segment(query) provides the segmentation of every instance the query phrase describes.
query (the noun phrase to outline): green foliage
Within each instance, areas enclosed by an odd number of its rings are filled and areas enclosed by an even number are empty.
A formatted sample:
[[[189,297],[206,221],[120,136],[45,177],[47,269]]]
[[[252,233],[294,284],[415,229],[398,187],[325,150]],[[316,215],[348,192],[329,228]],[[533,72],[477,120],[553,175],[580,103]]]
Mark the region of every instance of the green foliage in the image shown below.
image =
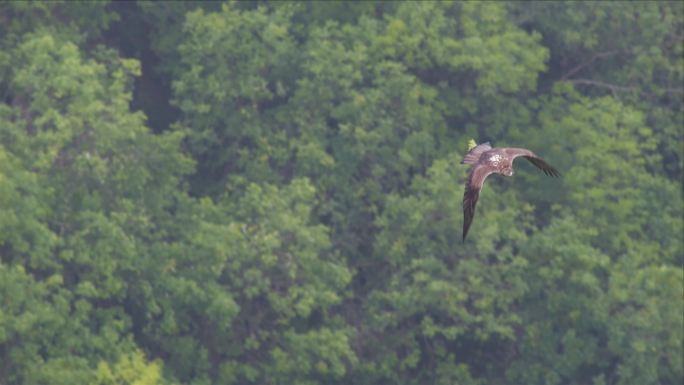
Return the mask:
[[[204,14],[201,9],[188,14],[184,28],[185,38],[178,48],[184,68],[179,78],[174,82],[175,102],[184,114],[184,126],[190,127],[188,139],[190,151],[200,159],[197,185],[214,193],[223,186],[215,180],[223,181],[226,175],[238,172],[248,175],[254,180],[276,180],[269,165],[283,165],[290,155],[282,151],[285,131],[275,122],[277,109],[292,91],[294,79],[290,75],[297,60],[297,53],[289,29],[291,12],[288,7],[279,7],[272,11],[260,7],[253,11],[241,11],[230,5],[224,5],[221,12]]]
[[[109,359],[134,345],[130,339],[131,317],[125,310],[129,288],[137,283],[128,274],[139,269],[139,260],[144,253],[144,232],[151,232],[150,223],[165,215],[182,173],[189,171],[192,163],[177,151],[181,138],[178,134],[152,136],[144,125],[144,115],[129,111],[131,76],[139,70],[135,61],[121,60],[105,49],[94,53],[98,60],[82,58],[77,45],[46,34],[27,34],[11,55],[16,64],[12,71],[10,103],[3,106],[3,123],[0,129],[3,145],[3,186],[8,194],[3,196],[3,228],[9,235],[2,238],[3,266],[23,272],[25,278],[18,283],[26,289],[35,287],[36,293],[26,298],[27,304],[17,309],[16,318],[24,314],[31,321],[24,324],[31,329],[12,331],[2,361],[14,369],[6,375],[18,383],[84,383],[97,359]],[[22,296],[7,294],[4,298],[20,301]]]
[[[144,355],[141,351],[137,350],[129,354],[121,356],[113,367],[104,361],[99,363],[95,372],[95,380],[88,383],[92,385],[162,385],[161,365],[157,362],[147,363]]]
[[[428,177],[415,177],[410,195],[406,197],[390,196],[383,215],[378,220],[379,233],[376,239],[375,257],[383,260],[383,277],[377,279],[368,298],[368,319],[364,322],[378,340],[371,346],[368,359],[383,368],[389,382],[422,383],[430,379],[447,384],[453,373],[449,370],[437,376],[432,371],[442,372],[446,362],[458,368],[474,363],[482,352],[477,344],[500,343],[514,338],[514,330],[519,324],[519,316],[513,311],[514,305],[527,289],[521,275],[526,265],[525,259],[513,254],[507,240],[525,238],[515,226],[515,212],[505,208],[503,200],[485,192],[482,199],[488,201],[487,211],[481,211],[480,221],[496,222],[501,226],[490,230],[477,241],[477,249],[461,246],[461,239],[454,235],[454,229],[461,227],[460,190],[461,183],[455,184],[451,173],[455,169],[465,171],[465,166],[456,166],[459,155],[435,162],[428,172]],[[468,371],[459,369],[457,379],[470,384],[473,380]],[[494,202],[502,212],[496,212],[491,209]]]
[[[355,2],[166,2],[98,3],[0,3],[0,384],[8,384],[512,384],[675,384],[683,381],[684,313],[682,159],[683,6],[679,3]],[[562,179],[547,178],[524,160],[517,161],[515,178],[488,177],[467,242],[461,241],[463,187],[468,167],[459,163],[469,144],[490,141],[496,146],[526,146],[562,171]]]
[[[538,3],[528,8],[521,3],[510,2],[509,7],[516,13],[520,13],[524,25],[542,33],[551,51],[553,82],[559,79],[571,82],[589,95],[595,96],[607,94],[637,105],[648,121],[663,154],[661,167],[673,180],[681,180],[684,155],[681,145],[683,120],[681,109],[684,98],[681,85],[684,81],[684,44],[682,40],[684,5],[678,2],[663,2],[656,5],[642,2],[631,2],[629,6],[608,2],[583,3],[572,7],[555,2]]]
[[[469,139],[468,143],[467,144],[467,151],[469,151],[478,146],[474,139]]]
[[[572,218],[564,218],[555,221],[542,232],[535,235],[520,250],[527,255],[538,256],[530,261],[526,282],[530,282],[529,299],[523,302],[527,308],[524,312],[525,335],[521,338],[520,351],[507,374],[510,380],[517,383],[601,383],[607,379],[619,384],[664,383],[676,382],[682,376],[681,349],[684,303],[674,292],[682,287],[681,269],[672,265],[645,265],[639,255],[626,255],[617,262],[589,245],[598,232],[593,229],[581,229]],[[581,239],[585,244],[573,244],[567,240]]]
[[[82,4],[77,8],[64,1],[56,1],[54,2],[7,2],[0,5],[0,34],[3,38],[0,44],[3,48],[10,48],[21,40],[23,34],[40,30],[50,32],[76,44],[82,44],[88,42],[95,42],[101,39],[103,32],[107,29],[111,22],[117,20],[119,15],[107,10],[107,1],[95,1]]]

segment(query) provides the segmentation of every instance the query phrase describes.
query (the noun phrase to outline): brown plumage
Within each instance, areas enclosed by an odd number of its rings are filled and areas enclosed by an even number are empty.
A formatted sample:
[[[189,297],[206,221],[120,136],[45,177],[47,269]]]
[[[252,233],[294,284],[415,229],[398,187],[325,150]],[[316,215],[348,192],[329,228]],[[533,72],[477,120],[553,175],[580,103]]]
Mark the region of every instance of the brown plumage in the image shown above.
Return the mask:
[[[505,176],[513,176],[513,162],[515,158],[522,156],[542,171],[547,175],[559,178],[560,174],[558,171],[532,152],[523,148],[492,148],[488,142],[476,146],[464,156],[462,163],[473,165],[470,171],[465,187],[463,203],[464,216],[463,229],[463,242],[474,217],[475,209],[479,196],[481,190],[485,180],[490,174],[495,173],[501,174]]]

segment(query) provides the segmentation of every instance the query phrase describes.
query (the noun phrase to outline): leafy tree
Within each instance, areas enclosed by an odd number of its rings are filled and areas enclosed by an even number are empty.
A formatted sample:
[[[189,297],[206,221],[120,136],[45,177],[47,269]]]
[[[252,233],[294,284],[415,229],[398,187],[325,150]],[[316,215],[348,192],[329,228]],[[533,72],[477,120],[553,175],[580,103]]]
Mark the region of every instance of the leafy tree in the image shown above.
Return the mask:
[[[677,341],[681,341],[682,299],[668,288],[682,288],[679,274],[682,250],[679,234],[683,224],[676,216],[682,212],[682,201],[676,184],[649,172],[660,160],[660,155],[652,151],[656,142],[653,131],[645,125],[644,114],[609,97],[587,99],[565,85],[559,85],[553,96],[543,101],[538,117],[539,129],[529,129],[527,135],[545,147],[566,171],[562,192],[556,195],[567,206],[552,208],[551,224],[522,244],[519,252],[530,262],[525,281],[533,283],[519,310],[526,328],[519,344],[519,356],[514,359],[507,374],[510,381],[530,383],[588,383],[653,384],[675,382],[682,377]],[[647,288],[647,282],[657,277],[669,286],[662,291]],[[652,332],[661,336],[656,344],[647,336]],[[659,325],[645,326],[647,319],[658,319]],[[531,185],[521,178],[520,184],[531,190]],[[667,310],[660,308],[662,300],[670,305]],[[537,193],[531,191],[524,195],[534,197]]]
[[[118,18],[118,14],[108,11],[106,2],[100,1],[85,3],[76,7],[64,1],[56,2],[8,2],[0,5],[0,37],[0,44],[6,49],[20,43],[25,33],[34,32],[39,29],[59,36],[65,40],[77,44],[89,45],[99,41],[110,24]]]
[[[221,12],[205,14],[201,9],[188,14],[184,29],[187,36],[179,48],[184,67],[183,74],[174,84],[176,103],[183,113],[185,124],[189,128],[189,149],[199,160],[196,186],[203,186],[201,192],[215,192],[221,189],[226,176],[232,174],[249,174],[252,180],[278,181],[270,165],[283,167],[290,155],[283,151],[284,131],[275,121],[278,108],[291,92],[293,79],[291,73],[298,57],[293,40],[288,33],[290,14],[289,7],[278,7],[272,12],[262,8],[252,11],[241,11],[225,4]]]
[[[126,385],[130,384],[137,385],[159,385],[163,384],[161,372],[161,365],[157,362],[147,363],[144,354],[139,350],[127,355],[122,355],[114,366],[112,367],[105,361],[100,362],[95,373],[95,380],[90,382],[91,385]]]
[[[640,255],[629,254],[615,262],[607,255],[589,245],[600,231],[594,228],[582,228],[571,217],[555,220],[545,230],[534,235],[521,249],[521,254],[528,256],[529,268],[524,280],[530,283],[528,293],[520,308],[524,328],[506,374],[509,381],[517,383],[560,383],[579,384],[584,383],[649,384],[672,383],[682,377],[681,354],[683,301],[676,292],[682,287],[681,269],[671,265],[646,265]],[[583,239],[584,243],[573,243],[573,239]]]
[[[384,213],[377,222],[381,230],[376,239],[375,254],[384,261],[382,278],[376,281],[365,306],[368,317],[361,331],[373,342],[365,346],[367,357],[374,364],[372,368],[388,382],[423,383],[428,380],[443,383],[479,383],[475,378],[484,376],[490,365],[483,361],[503,359],[507,352],[489,352],[493,345],[503,345],[515,337],[514,331],[519,327],[519,316],[515,311],[515,305],[527,288],[521,276],[527,261],[513,253],[514,241],[526,238],[516,221],[527,222],[524,217],[518,217],[512,207],[505,208],[505,203],[517,200],[510,195],[496,197],[491,189],[484,189],[478,219],[478,234],[475,247],[462,246],[460,236],[454,236],[454,228],[460,228],[462,215],[459,203],[462,192],[451,175],[454,169],[464,172],[465,166],[455,166],[462,156],[455,154],[449,158],[436,161],[425,177],[417,176],[413,181],[411,194],[405,197],[390,196]]]
[[[680,3],[343,2],[103,3],[1,3],[0,13],[0,383],[15,384],[470,384],[666,384],[682,382],[683,293],[682,102],[683,7]],[[517,161],[514,179],[491,175],[484,188],[469,239],[461,243],[462,194],[467,168],[459,163],[469,139],[531,148],[561,171],[563,179],[547,178],[524,161]]]
[[[539,2],[529,7],[511,1],[508,5],[524,27],[541,32],[544,37],[545,45],[551,49],[550,70],[546,78],[553,81],[561,80],[571,82],[585,94],[594,96],[611,95],[638,107],[645,115],[648,123],[654,131],[659,150],[663,153],[662,162],[654,171],[664,170],[674,180],[682,180],[682,124],[681,107],[684,95],[681,88],[684,78],[682,30],[684,26],[684,6],[676,2],[664,2],[656,4],[637,2],[622,4],[604,2],[573,4]]]
[[[192,164],[177,151],[180,135],[152,136],[144,125],[144,116],[128,111],[130,75],[137,71],[136,62],[117,59],[106,51],[100,51],[101,60],[83,59],[76,45],[42,33],[28,34],[12,53],[13,67],[9,105],[3,106],[3,123],[0,130],[3,144],[3,156],[9,159],[11,183],[7,187],[11,213],[27,216],[20,227],[10,221],[5,225],[12,233],[2,239],[3,264],[10,271],[23,272],[18,283],[36,293],[23,299],[9,293],[3,297],[26,302],[28,306],[20,306],[12,318],[24,315],[33,320],[20,329],[8,332],[11,343],[3,351],[2,361],[14,368],[7,377],[18,383],[84,383],[97,359],[110,359],[131,348],[132,341],[128,338],[132,320],[123,307],[129,286],[137,283],[126,279],[129,272],[137,270],[141,250],[138,235],[141,225],[164,213],[178,182],[178,176]]]

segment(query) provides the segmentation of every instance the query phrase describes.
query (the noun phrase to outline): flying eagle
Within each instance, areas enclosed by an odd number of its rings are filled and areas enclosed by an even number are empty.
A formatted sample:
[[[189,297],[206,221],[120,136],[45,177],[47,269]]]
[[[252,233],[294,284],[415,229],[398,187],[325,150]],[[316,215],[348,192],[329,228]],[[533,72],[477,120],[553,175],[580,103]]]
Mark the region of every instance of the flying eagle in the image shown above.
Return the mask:
[[[490,174],[495,173],[501,174],[505,176],[513,176],[513,160],[521,155],[547,175],[559,178],[560,174],[558,171],[532,152],[523,148],[492,148],[489,142],[474,146],[464,157],[462,164],[469,164],[473,165],[470,171],[465,187],[463,202],[464,219],[463,226],[463,241],[464,241],[474,216],[477,201],[485,180]]]

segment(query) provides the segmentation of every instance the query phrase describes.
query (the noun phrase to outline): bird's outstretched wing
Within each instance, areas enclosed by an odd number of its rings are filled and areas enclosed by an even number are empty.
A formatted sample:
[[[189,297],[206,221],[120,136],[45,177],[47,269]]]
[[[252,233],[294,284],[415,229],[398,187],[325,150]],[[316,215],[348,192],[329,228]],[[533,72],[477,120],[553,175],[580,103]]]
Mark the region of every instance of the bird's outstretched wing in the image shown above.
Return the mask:
[[[468,178],[466,182],[463,203],[464,220],[463,223],[463,241],[464,241],[474,217],[475,209],[482,187],[487,176],[494,171],[492,168],[486,165],[476,165],[471,170]]]
[[[489,142],[485,142],[472,148],[464,157],[461,164],[477,164],[482,153],[491,150],[492,148]]]
[[[508,155],[513,159],[517,157],[522,156],[535,166],[545,173],[546,175],[556,177],[560,177],[560,172],[559,172],[545,161],[532,152],[526,149],[520,148],[506,148],[505,150]]]

